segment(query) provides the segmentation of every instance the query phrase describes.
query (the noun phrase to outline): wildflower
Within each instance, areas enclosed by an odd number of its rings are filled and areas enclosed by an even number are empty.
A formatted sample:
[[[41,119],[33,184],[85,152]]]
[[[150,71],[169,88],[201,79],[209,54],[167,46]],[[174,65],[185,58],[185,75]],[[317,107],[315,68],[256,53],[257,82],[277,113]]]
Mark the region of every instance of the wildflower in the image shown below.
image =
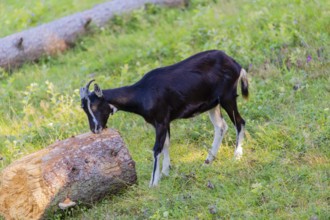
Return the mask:
[[[309,55],[308,54],[306,62],[309,63],[312,59],[313,58]]]

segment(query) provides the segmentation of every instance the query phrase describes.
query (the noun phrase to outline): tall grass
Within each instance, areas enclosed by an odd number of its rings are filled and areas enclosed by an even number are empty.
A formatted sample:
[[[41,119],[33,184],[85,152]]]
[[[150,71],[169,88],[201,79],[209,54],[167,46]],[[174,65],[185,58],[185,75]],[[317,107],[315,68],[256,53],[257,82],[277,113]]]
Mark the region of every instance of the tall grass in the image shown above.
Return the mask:
[[[94,77],[102,88],[118,87],[135,82],[149,70],[176,62],[202,50],[221,48],[249,70],[251,96],[248,102],[238,98],[240,112],[247,122],[243,159],[238,162],[233,160],[235,133],[231,124],[215,162],[209,166],[202,166],[213,138],[213,129],[206,114],[187,120],[175,121],[172,125],[171,150],[172,169],[169,177],[163,178],[158,188],[149,189],[148,184],[152,166],[152,148],[154,140],[154,129],[136,115],[120,112],[111,117],[108,126],[120,131],[136,163],[139,183],[122,194],[109,197],[100,202],[59,213],[51,218],[84,219],[260,219],[325,219],[329,217],[329,200],[330,90],[329,49],[330,5],[329,1],[260,1],[193,1],[187,9],[165,9],[150,5],[129,15],[115,17],[108,26],[95,31],[92,35],[81,39],[74,49],[57,57],[45,57],[38,63],[28,64],[12,73],[1,71],[0,88],[0,165],[1,169],[17,158],[47,146],[57,140],[88,131],[87,119],[80,108],[78,88]],[[63,4],[51,1],[54,14],[41,12],[40,20],[48,21],[62,13]],[[15,15],[3,10],[1,14],[13,23]],[[20,29],[4,26],[4,32],[11,33]],[[74,5],[75,1],[66,1],[68,5]],[[91,6],[93,1],[86,1],[85,5]],[[26,5],[23,11],[32,10]],[[214,188],[207,187],[209,182],[213,184]],[[225,115],[225,120],[230,124],[229,118]],[[23,22],[16,22],[18,27]]]

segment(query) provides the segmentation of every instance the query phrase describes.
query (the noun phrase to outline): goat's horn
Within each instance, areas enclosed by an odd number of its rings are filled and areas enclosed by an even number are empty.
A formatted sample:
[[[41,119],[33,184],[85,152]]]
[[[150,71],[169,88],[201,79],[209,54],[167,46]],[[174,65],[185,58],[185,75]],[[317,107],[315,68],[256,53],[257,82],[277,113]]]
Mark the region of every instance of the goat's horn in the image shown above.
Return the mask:
[[[87,89],[85,90],[89,92],[89,87],[91,83],[95,81],[95,79],[93,79],[87,83],[85,87]]]
[[[80,90],[80,95],[81,99],[82,99],[88,96],[89,92],[89,87],[92,82],[96,80],[94,79],[90,81],[84,86],[86,87],[82,87]]]

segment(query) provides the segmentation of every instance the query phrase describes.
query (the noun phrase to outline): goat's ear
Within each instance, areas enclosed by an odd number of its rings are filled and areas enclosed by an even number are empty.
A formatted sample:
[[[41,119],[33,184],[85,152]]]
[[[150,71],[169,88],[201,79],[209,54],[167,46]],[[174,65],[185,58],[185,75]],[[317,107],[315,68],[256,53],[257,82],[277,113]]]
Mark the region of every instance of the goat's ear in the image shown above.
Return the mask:
[[[94,92],[97,96],[101,98],[103,95],[102,91],[98,85],[96,84],[94,84]]]
[[[85,87],[81,87],[83,88],[80,88],[80,98],[82,99],[86,98],[87,94],[86,92],[86,88]]]

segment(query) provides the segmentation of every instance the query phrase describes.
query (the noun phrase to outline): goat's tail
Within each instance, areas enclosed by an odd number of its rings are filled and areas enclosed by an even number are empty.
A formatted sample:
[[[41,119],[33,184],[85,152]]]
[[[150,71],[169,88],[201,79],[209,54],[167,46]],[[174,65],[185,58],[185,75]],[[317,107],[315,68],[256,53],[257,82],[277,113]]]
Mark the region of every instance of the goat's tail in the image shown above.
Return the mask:
[[[248,88],[248,82],[247,73],[245,69],[243,68],[242,67],[240,72],[241,88],[241,92],[244,98],[247,99],[249,95]]]

